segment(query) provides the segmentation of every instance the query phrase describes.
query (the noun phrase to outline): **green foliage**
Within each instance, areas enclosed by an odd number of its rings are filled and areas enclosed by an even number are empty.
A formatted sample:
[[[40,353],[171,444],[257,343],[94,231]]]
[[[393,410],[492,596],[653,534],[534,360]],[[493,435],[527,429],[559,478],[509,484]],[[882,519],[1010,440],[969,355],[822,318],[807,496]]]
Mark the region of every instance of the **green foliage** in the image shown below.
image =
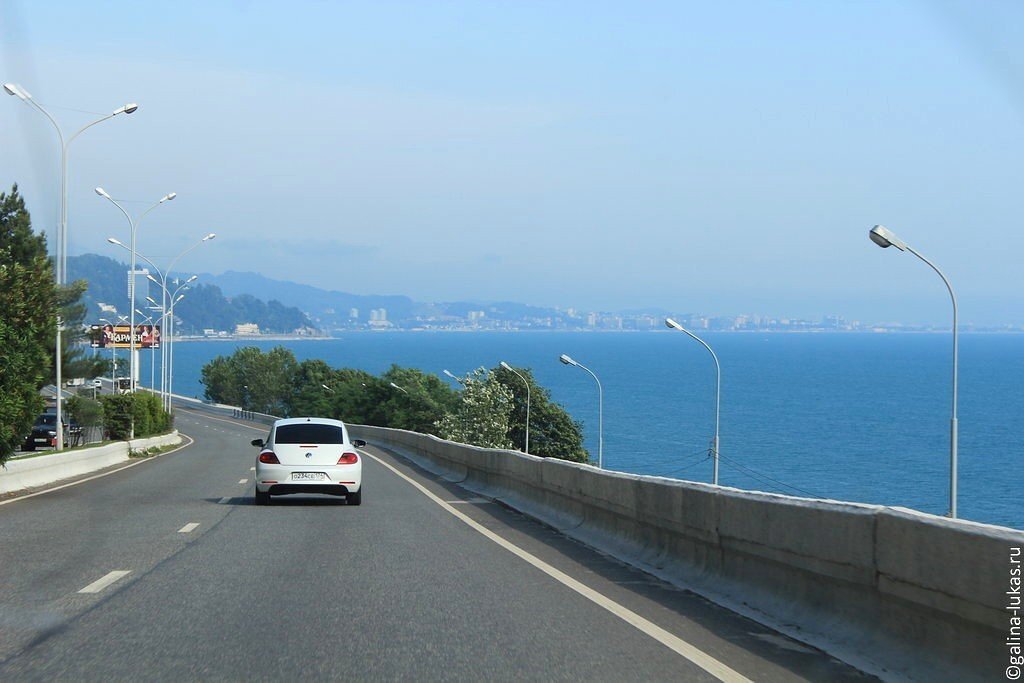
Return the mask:
[[[426,373],[416,369],[392,365],[381,377],[376,385],[371,385],[372,393],[378,400],[376,412],[370,414],[371,424],[431,434],[440,435],[438,423],[458,406],[458,397],[448,384],[435,375]],[[392,383],[402,388],[396,390]]]
[[[461,400],[456,411],[445,416],[437,425],[442,436],[447,439],[483,447],[510,449],[512,444],[509,438],[510,422],[513,406],[513,393],[499,381],[494,373],[484,368],[479,368],[459,380],[462,385]]]
[[[130,438],[131,434],[133,415],[133,402],[131,394],[101,395],[100,400],[102,405],[104,433],[109,440],[126,440]]]
[[[230,356],[220,356],[202,368],[202,380],[207,398],[222,403],[239,406],[247,410],[276,415],[287,415],[292,404],[298,365],[292,352],[279,345],[265,354],[257,347],[242,347]]]
[[[132,409],[134,420],[135,437],[144,437],[169,432],[173,423],[170,414],[163,409],[160,398],[155,394],[147,392],[138,392],[130,395],[133,401]]]
[[[86,322],[87,306],[82,299],[89,285],[85,280],[78,280],[58,291],[58,303],[63,327],[62,340],[62,379],[78,378],[91,378],[107,374],[110,365],[106,358],[93,357],[90,347],[85,344],[89,338],[89,329]],[[55,367],[49,381],[56,383]]]
[[[589,455],[583,445],[582,424],[574,420],[562,406],[550,400],[550,391],[535,382],[531,370],[524,368],[512,368],[529,382],[530,392],[530,454],[568,460],[576,462],[589,462]],[[496,379],[513,393],[514,401],[509,436],[516,448],[522,448],[525,440],[526,410],[527,392],[523,380],[507,370],[499,366],[492,371]]]
[[[357,369],[334,369],[322,360],[308,360],[298,363],[290,352],[280,346],[265,354],[255,347],[245,347],[213,360],[201,369],[207,399],[279,416],[313,416],[338,418],[348,423],[374,425],[433,434],[461,442],[492,448],[521,448],[525,437],[526,409],[526,387],[520,379],[503,368],[479,369],[462,379],[463,389],[456,392],[436,375],[394,365],[378,377]],[[551,401],[549,391],[536,383],[529,369],[516,369],[529,381],[531,395],[530,452],[537,455],[587,463],[589,456],[583,445],[582,427],[561,406]]]
[[[9,457],[30,431],[35,418],[44,408],[39,392],[49,374],[53,349],[57,294],[50,262],[47,257],[45,236],[33,233],[29,214],[15,184],[9,194],[0,192],[0,350],[0,464]]]
[[[83,427],[97,426],[103,424],[103,406],[100,401],[91,399],[80,395],[76,395],[67,399],[65,408],[68,414],[68,422],[77,424]]]
[[[106,395],[101,397],[104,431],[109,440],[125,440],[130,438],[134,423],[134,437],[139,438],[169,432],[172,426],[172,417],[163,409],[159,396],[146,392],[138,392],[134,394],[124,394]]]

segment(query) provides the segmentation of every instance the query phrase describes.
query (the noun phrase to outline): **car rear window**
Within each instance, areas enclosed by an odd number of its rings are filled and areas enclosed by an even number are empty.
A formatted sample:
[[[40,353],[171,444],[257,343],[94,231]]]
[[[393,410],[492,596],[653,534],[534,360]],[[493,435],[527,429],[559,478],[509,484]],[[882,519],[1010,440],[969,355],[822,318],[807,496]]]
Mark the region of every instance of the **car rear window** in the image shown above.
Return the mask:
[[[345,444],[344,431],[336,425],[312,424],[295,424],[278,426],[274,441],[279,444]]]

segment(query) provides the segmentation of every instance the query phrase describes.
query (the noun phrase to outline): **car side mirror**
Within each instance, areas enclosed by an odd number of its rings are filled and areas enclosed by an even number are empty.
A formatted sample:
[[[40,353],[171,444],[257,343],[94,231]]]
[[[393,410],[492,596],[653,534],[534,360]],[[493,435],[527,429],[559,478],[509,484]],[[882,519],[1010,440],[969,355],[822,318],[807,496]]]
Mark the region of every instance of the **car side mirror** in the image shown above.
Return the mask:
[[[362,448],[366,447],[366,441],[361,439],[353,439],[352,444],[354,447],[358,448]]]
[[[251,441],[251,445],[253,446],[262,448],[265,444],[263,440],[264,439],[258,438]]]

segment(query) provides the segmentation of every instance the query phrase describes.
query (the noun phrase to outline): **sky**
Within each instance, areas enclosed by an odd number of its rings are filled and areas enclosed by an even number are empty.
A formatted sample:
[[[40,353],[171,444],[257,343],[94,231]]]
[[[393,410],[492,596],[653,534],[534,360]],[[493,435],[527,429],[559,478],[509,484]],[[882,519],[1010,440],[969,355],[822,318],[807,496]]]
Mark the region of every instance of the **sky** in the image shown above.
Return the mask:
[[[598,2],[182,2],[159,6],[136,2],[36,2],[0,0],[0,81],[21,84],[69,133],[130,101],[140,109],[90,128],[69,147],[69,251],[128,259],[107,237],[129,241],[128,221],[92,189],[101,185],[135,215],[172,190],[178,197],[149,213],[137,230],[137,250],[163,266],[211,230],[219,235],[178,262],[183,271],[220,273],[232,269],[359,294],[405,294],[422,301],[501,301],[605,311],[650,307],[679,312],[814,318],[834,314],[861,321],[949,324],[950,296],[934,272],[911,255],[871,244],[867,230],[881,222],[943,269],[958,295],[961,321],[981,325],[1024,324],[1024,233],[1020,225],[1024,147],[1024,5],[1013,1],[961,2]],[[18,183],[39,229],[55,233],[59,198],[59,149],[52,126],[31,107],[0,92],[0,189]]]

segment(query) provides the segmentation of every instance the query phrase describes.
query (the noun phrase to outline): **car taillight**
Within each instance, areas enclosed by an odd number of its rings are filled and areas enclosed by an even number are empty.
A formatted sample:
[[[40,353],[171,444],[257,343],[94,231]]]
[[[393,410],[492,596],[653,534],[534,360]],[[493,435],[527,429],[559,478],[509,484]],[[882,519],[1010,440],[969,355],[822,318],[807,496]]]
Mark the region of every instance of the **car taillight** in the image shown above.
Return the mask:
[[[276,455],[273,451],[265,451],[260,454],[258,458],[259,462],[266,464],[280,464],[280,462]]]
[[[346,452],[339,458],[338,465],[355,464],[358,462],[358,455],[353,452]]]

